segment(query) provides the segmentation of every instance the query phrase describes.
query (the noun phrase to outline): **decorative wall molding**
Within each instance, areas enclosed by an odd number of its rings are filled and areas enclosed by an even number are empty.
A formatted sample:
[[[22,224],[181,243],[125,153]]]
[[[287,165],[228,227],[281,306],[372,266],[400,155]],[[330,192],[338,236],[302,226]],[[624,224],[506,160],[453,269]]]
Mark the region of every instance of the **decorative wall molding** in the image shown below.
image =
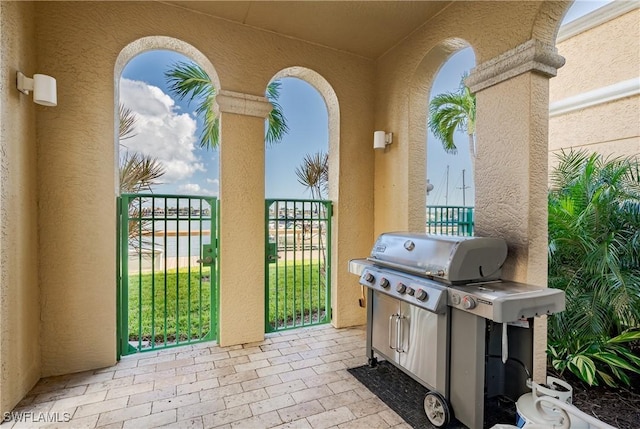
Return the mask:
[[[252,95],[226,90],[220,90],[216,95],[216,101],[217,109],[221,112],[231,113],[257,117],[266,118],[273,108],[273,107],[266,97]]]
[[[640,9],[640,2],[636,1],[618,0],[612,2],[561,27],[555,43],[559,43],[588,30],[612,20],[633,10]]]
[[[474,93],[527,72],[535,72],[550,77],[557,75],[557,69],[564,65],[565,59],[558,54],[555,47],[534,39],[532,39],[508,51],[475,67],[471,72],[465,83]]]
[[[586,92],[551,103],[549,110],[549,118],[559,116],[570,112],[601,104],[636,95],[640,95],[640,78],[634,78],[611,85]]]

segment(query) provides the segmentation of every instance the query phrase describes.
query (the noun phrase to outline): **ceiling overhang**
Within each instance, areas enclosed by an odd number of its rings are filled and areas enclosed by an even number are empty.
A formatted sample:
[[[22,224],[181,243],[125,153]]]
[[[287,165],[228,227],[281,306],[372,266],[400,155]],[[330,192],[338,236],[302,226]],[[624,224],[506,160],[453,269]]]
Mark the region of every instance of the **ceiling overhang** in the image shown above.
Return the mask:
[[[165,3],[240,24],[371,59],[377,59],[427,22],[435,17],[452,2],[449,1],[166,1]]]

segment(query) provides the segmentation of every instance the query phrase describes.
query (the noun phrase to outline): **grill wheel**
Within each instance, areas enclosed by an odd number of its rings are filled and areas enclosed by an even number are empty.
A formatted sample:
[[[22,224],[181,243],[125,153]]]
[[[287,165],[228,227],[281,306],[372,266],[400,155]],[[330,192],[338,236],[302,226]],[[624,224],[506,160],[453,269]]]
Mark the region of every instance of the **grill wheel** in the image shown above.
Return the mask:
[[[435,426],[439,428],[447,426],[449,424],[451,417],[451,412],[447,401],[440,393],[433,391],[435,392],[430,392],[425,396],[424,403],[424,410],[429,421]]]

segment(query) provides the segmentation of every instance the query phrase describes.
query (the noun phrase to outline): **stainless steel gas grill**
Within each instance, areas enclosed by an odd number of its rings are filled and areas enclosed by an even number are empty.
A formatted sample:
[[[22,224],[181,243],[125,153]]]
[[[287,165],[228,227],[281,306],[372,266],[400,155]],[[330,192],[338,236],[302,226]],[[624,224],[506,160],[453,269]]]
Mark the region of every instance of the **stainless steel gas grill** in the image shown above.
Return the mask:
[[[507,246],[504,240],[496,238],[445,236],[405,233],[386,233],[379,236],[369,258],[350,260],[349,271],[360,276],[360,284],[367,287],[367,353],[370,365],[375,366],[378,358],[389,361],[430,390],[424,401],[425,412],[431,423],[438,427],[447,426],[454,411],[457,419],[471,429],[483,428],[485,403],[488,398],[505,397],[514,400],[527,391],[526,380],[533,361],[533,317],[564,311],[564,293],[559,290],[500,280],[501,268],[507,256]]]

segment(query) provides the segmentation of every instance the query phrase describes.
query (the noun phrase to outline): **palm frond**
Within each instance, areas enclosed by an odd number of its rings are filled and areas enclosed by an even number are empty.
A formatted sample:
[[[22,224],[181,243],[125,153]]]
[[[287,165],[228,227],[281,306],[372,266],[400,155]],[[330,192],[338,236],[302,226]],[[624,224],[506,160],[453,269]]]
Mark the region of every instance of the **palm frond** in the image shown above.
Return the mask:
[[[131,109],[127,108],[124,104],[120,103],[119,106],[119,141],[125,140],[135,136],[135,125],[137,121],[137,118],[135,114]]]
[[[323,199],[328,189],[328,153],[321,151],[313,154],[306,154],[300,166],[296,167],[295,172],[299,183],[306,187],[312,193],[312,198]]]
[[[202,130],[200,136],[200,147],[215,149],[219,143],[219,122],[214,107],[216,92],[211,80],[207,73],[198,64],[191,62],[177,62],[170,67],[165,73],[165,77],[169,85],[168,89],[176,95],[181,100],[189,97],[189,103],[196,102],[195,112],[203,120]]]
[[[191,62],[176,62],[165,73],[169,90],[181,99],[189,98],[189,103],[197,102],[195,112],[202,121],[202,130],[200,136],[200,147],[213,149],[218,147],[220,138],[219,117],[214,107],[215,103],[216,92],[210,77],[198,64]],[[275,144],[281,141],[284,136],[289,130],[282,108],[278,103],[281,85],[280,81],[274,81],[267,86],[266,95],[273,107],[268,117],[268,122],[265,140],[268,144]]]
[[[565,290],[567,308],[550,326],[550,336],[558,340],[568,336],[580,337],[585,341],[593,341],[615,335],[640,322],[640,197],[636,158],[609,158],[583,151],[562,151],[558,156],[559,163],[551,175],[551,188],[549,194],[549,285]]]
[[[467,74],[463,74],[461,81],[459,90],[455,92],[448,92],[436,95],[429,103],[429,115],[428,126],[431,131],[442,143],[445,151],[453,154],[457,153],[457,147],[454,141],[454,135],[456,130],[464,131],[472,137],[475,133],[476,109],[476,98],[464,84],[464,79]],[[476,153],[471,153],[473,158]]]
[[[157,180],[165,173],[165,169],[159,161],[155,158],[137,153],[130,153],[126,152],[121,158],[119,171],[120,181],[120,193],[138,193],[145,190],[151,191],[152,186],[159,183]]]
[[[175,93],[181,99],[188,97],[190,102],[196,99],[201,98],[205,100],[211,95],[215,95],[215,89],[209,76],[200,66],[192,62],[176,62],[165,73],[165,77],[169,86],[169,90]]]

